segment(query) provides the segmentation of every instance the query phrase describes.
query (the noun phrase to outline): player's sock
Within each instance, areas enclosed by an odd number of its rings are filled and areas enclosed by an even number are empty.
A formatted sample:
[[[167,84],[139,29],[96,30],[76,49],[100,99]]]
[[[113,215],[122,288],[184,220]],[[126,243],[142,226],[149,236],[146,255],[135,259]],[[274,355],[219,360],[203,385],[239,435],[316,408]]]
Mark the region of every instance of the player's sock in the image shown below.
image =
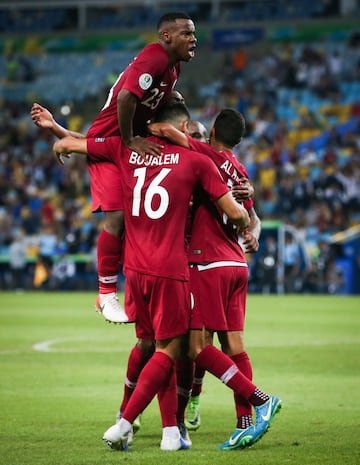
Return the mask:
[[[177,426],[177,420],[176,416],[177,412],[178,395],[177,390],[176,376],[175,365],[174,365],[172,370],[166,383],[159,391],[157,395],[162,422],[162,427],[172,427]]]
[[[177,415],[178,421],[184,421],[185,415],[185,410],[189,400],[191,394],[191,390],[193,383],[194,363],[188,359],[178,360],[176,362],[177,389],[178,393],[178,408]]]
[[[195,365],[194,378],[193,383],[191,397],[196,397],[200,395],[202,391],[203,381],[205,374],[206,370],[205,370],[201,367],[199,367],[196,363]]]
[[[131,351],[129,355],[127,368],[126,377],[124,385],[124,391],[123,400],[120,406],[120,411],[123,412],[135,388],[141,371],[145,365],[148,361],[152,354],[144,353],[135,345]]]
[[[123,417],[131,423],[133,423],[135,419],[147,406],[159,391],[165,384],[172,373],[174,362],[169,356],[162,352],[155,352],[143,369],[138,379],[137,385],[123,413]]]
[[[240,372],[238,368],[228,356],[212,345],[209,345],[204,348],[196,358],[195,362],[218,378],[237,393],[252,401],[248,398],[254,394],[256,387],[249,379]]]
[[[265,393],[258,388],[256,388],[254,392],[252,394],[248,399],[251,404],[255,406],[259,406],[262,405],[268,401],[270,397]]]
[[[99,235],[97,247],[98,269],[99,293],[102,294],[117,293],[117,283],[119,271],[119,265],[122,249],[122,240],[119,236],[115,236],[102,229]]]
[[[252,407],[249,401],[242,396],[234,392],[234,397],[237,419],[237,428],[245,429],[252,425]],[[253,373],[251,363],[247,353],[243,352],[237,354],[230,357],[237,366],[242,373],[252,382]]]

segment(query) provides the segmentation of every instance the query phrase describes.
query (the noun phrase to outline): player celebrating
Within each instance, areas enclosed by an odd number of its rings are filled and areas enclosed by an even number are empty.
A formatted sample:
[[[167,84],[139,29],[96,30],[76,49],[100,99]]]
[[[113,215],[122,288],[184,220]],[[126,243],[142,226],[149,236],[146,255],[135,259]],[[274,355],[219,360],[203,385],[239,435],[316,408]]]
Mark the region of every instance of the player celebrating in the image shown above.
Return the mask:
[[[251,381],[252,377],[251,363],[245,349],[243,336],[248,278],[246,258],[238,241],[237,231],[209,201],[208,197],[201,191],[193,196],[195,210],[189,252],[191,292],[194,298],[190,336],[190,357],[201,368],[206,369],[233,388],[238,421],[236,430],[229,439],[219,447],[223,450],[237,449],[249,446],[260,439],[281,407],[281,400],[277,397],[258,393],[260,398],[249,397],[237,390],[235,383],[236,373],[240,372]],[[241,192],[244,179],[248,179],[248,175],[243,165],[239,163],[232,151],[233,147],[240,142],[245,129],[245,123],[241,114],[231,109],[224,109],[217,117],[210,133],[210,145],[186,137],[169,126],[155,124],[150,126],[151,130],[181,144],[208,155],[218,166],[229,186],[238,185]],[[246,199],[243,204],[249,213],[253,225],[243,233],[243,246],[246,252],[257,252],[260,229],[260,221],[254,209],[252,199]],[[224,355],[212,343],[214,331],[218,333]],[[252,424],[252,404],[256,407],[256,425]],[[213,304],[209,312],[209,302]]]
[[[106,157],[121,165],[123,176],[123,195],[125,210],[125,256],[124,264],[127,280],[125,303],[128,311],[135,314],[137,337],[155,340],[155,352],[141,372],[135,389],[123,413],[121,420],[106,431],[103,438],[113,449],[125,450],[133,421],[146,407],[155,395],[175,377],[175,361],[180,353],[182,336],[188,332],[190,315],[189,271],[184,243],[185,227],[190,199],[195,185],[200,183],[210,196],[231,220],[242,230],[250,224],[247,211],[233,199],[231,192],[221,177],[216,167],[207,157],[187,149],[171,145],[166,141],[152,137],[151,140],[164,146],[161,159],[149,155],[145,161],[134,151],[126,147],[121,138],[98,138],[85,140],[66,137],[54,144],[54,150],[60,154],[73,152],[89,153],[91,157]],[[180,130],[185,130],[189,117],[186,107],[181,104],[165,105],[157,115],[158,121],[168,121]],[[184,447],[177,424],[175,408],[173,404],[174,417],[173,425],[164,429],[160,448],[167,450],[177,450]],[[255,390],[255,386],[251,385],[250,389]]]
[[[161,154],[161,145],[146,138],[148,121],[169,97],[180,73],[181,62],[188,62],[194,57],[196,42],[194,23],[186,13],[176,12],[163,15],[157,25],[159,41],[146,46],[120,75],[110,90],[106,103],[88,130],[87,137],[104,137],[121,135],[125,144],[143,157],[145,153],[157,156]],[[120,305],[117,295],[117,280],[122,252],[122,238],[124,230],[123,213],[123,204],[121,194],[121,174],[117,165],[110,161],[98,161],[90,158],[88,164],[93,211],[105,211],[105,225],[99,236],[97,245],[98,265],[99,295],[96,302],[96,306],[106,320],[116,323],[128,322],[128,317]],[[61,138],[67,135],[80,136],[77,134],[64,133],[64,128],[58,125],[56,135]],[[42,108],[34,107],[31,114],[35,124]]]

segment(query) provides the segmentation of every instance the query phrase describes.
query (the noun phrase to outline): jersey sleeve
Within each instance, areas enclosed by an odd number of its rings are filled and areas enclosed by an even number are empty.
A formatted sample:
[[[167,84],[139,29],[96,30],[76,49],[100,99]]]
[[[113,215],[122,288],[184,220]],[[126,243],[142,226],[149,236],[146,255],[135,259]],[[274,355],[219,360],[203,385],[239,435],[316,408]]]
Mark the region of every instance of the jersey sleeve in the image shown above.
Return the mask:
[[[121,153],[122,139],[114,136],[106,138],[102,137],[92,138],[87,138],[87,145],[88,155],[90,159],[97,160],[110,161],[117,162],[119,158],[119,154]]]

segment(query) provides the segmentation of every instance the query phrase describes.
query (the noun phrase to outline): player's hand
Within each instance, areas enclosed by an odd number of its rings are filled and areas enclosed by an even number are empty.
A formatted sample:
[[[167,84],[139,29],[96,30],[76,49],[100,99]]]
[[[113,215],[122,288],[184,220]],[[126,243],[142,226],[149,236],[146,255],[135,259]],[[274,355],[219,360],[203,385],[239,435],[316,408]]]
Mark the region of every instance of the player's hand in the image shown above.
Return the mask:
[[[233,196],[236,201],[240,202],[249,198],[253,196],[254,193],[254,189],[247,178],[243,177],[240,181],[240,184],[232,186],[232,192]]]
[[[242,244],[244,247],[244,252],[247,253],[254,253],[258,251],[259,247],[259,243],[257,239],[252,233],[247,230],[246,230],[242,232],[243,240]]]
[[[49,110],[37,103],[33,103],[30,114],[33,122],[39,127],[44,128],[52,128],[54,121],[53,115],[52,114]]]
[[[64,161],[63,157],[68,158],[72,157],[71,156],[71,154],[67,152],[65,148],[63,147],[62,140],[57,140],[53,145],[53,150],[58,160],[61,165],[64,165]]]
[[[158,157],[162,155],[163,145],[157,143],[142,137],[136,136],[130,140],[130,142],[126,145],[131,149],[138,153],[145,161],[146,155],[152,155]]]
[[[164,135],[163,129],[164,123],[151,123],[147,125],[149,132],[153,135],[160,137],[163,137]]]

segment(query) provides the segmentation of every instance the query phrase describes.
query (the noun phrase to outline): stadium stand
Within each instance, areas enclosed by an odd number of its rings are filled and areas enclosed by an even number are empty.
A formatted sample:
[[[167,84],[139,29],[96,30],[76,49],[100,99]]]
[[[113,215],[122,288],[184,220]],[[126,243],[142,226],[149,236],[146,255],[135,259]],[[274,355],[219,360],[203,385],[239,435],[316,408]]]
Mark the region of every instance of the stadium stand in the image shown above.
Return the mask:
[[[250,290],[254,292],[284,292],[285,276],[280,276],[277,288],[272,290],[264,284],[264,255],[268,236],[275,236],[282,249],[276,256],[279,265],[284,259],[285,235],[295,234],[299,244],[299,271],[294,284],[293,292],[360,293],[359,277],[360,169],[360,86],[359,33],[356,28],[326,26],[326,21],[320,24],[327,34],[318,37],[318,29],[301,38],[301,30],[284,32],[284,27],[265,28],[261,40],[214,52],[211,31],[214,10],[211,2],[197,2],[188,5],[171,2],[174,7],[189,8],[189,13],[210,27],[199,47],[198,56],[185,72],[179,88],[184,93],[194,119],[199,119],[209,128],[217,111],[224,106],[235,107],[245,115],[248,128],[246,136],[238,148],[238,156],[247,167],[255,187],[256,209],[264,223],[262,249],[251,263]],[[22,40],[23,47],[0,56],[0,74],[7,77],[1,84],[0,149],[0,288],[9,288],[14,279],[9,266],[9,250],[19,237],[27,252],[27,289],[35,286],[32,279],[39,254],[40,238],[46,235],[44,230],[51,225],[55,238],[53,254],[55,259],[67,257],[75,261],[78,269],[75,287],[86,288],[92,283],[95,264],[93,257],[93,242],[103,217],[90,214],[88,181],[85,160],[73,159],[62,168],[57,166],[51,153],[52,137],[32,125],[29,115],[31,103],[36,100],[49,107],[71,129],[84,131],[100,106],[111,79],[130,61],[139,45],[134,33],[126,40],[95,41],[80,50],[76,36],[52,36],[36,43],[36,53],[27,53],[30,39]],[[276,2],[226,2],[218,18],[219,22],[254,20],[278,20],[331,17],[340,11],[340,2],[287,2],[280,0]],[[166,5],[159,1],[157,6],[137,6],[105,9],[101,12],[89,5],[86,25],[89,29],[152,26]],[[78,10],[70,7],[50,20],[46,8],[34,14],[25,9],[16,14],[0,10],[0,23],[4,32],[18,32],[19,24],[24,24],[23,32],[37,33],[40,23],[47,20],[47,31],[70,30],[78,26]],[[72,110],[69,116],[57,111],[63,104]],[[210,72],[200,80],[205,65]],[[215,58],[207,66],[209,52]],[[24,74],[23,64],[26,60],[28,74]],[[202,15],[206,3],[208,14]],[[48,279],[43,285],[53,286]]]

